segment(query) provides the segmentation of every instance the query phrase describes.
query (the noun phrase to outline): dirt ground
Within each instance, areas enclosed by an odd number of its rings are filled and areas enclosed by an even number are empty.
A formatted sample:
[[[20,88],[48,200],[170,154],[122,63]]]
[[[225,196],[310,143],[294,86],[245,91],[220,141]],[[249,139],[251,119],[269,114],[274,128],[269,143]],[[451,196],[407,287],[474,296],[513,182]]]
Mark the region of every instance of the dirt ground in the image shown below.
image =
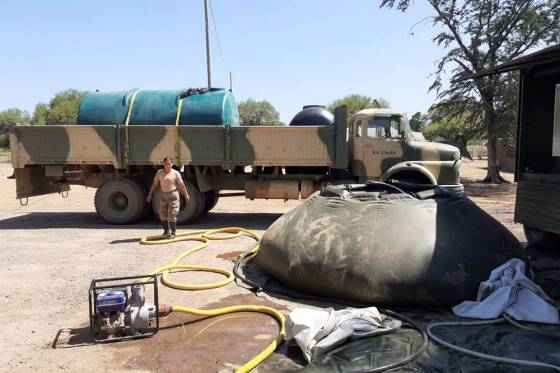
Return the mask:
[[[15,198],[15,181],[6,178],[13,172],[9,163],[0,163],[0,275],[3,280],[0,293],[0,310],[4,323],[0,339],[0,371],[77,371],[84,372],[125,371],[140,372],[149,371],[230,372],[261,350],[273,339],[277,330],[276,323],[267,316],[243,313],[208,319],[185,315],[174,315],[162,321],[163,328],[155,338],[112,344],[93,344],[88,329],[87,311],[88,307],[87,292],[91,279],[125,275],[146,274],[158,266],[166,264],[190,246],[186,242],[163,246],[144,246],[137,243],[141,236],[160,233],[157,221],[147,219],[134,225],[114,226],[106,224],[96,215],[93,204],[95,190],[74,186],[67,199],[52,195],[30,198],[28,206],[21,206]],[[188,229],[209,229],[231,226],[241,226],[262,235],[269,225],[284,213],[298,205],[299,201],[249,201],[241,197],[221,198],[217,207]],[[513,222],[515,183],[495,186],[476,183],[485,176],[484,161],[465,161],[461,171],[466,192],[477,204],[499,220],[520,239],[524,240],[522,228]],[[293,303],[263,295],[258,297],[233,283],[223,288],[194,292],[177,291],[164,287],[159,288],[161,302],[208,308],[237,304],[264,304],[286,311],[294,307]],[[248,237],[224,241],[213,241],[207,249],[193,255],[189,263],[231,269],[233,259],[253,242]],[[174,275],[174,279],[191,283],[203,283],[218,280],[220,275],[187,272]],[[281,352],[266,360],[269,366],[287,364]],[[504,174],[508,180],[513,180],[512,174]]]
[[[513,220],[515,205],[516,182],[514,184],[514,177],[513,173],[503,172],[500,174],[510,183],[498,184],[488,184],[479,182],[486,176],[486,160],[479,160],[471,161],[463,159],[463,163],[461,167],[461,180],[465,187],[465,193],[480,207],[508,228],[517,238],[523,242],[525,238],[522,225],[515,223]]]

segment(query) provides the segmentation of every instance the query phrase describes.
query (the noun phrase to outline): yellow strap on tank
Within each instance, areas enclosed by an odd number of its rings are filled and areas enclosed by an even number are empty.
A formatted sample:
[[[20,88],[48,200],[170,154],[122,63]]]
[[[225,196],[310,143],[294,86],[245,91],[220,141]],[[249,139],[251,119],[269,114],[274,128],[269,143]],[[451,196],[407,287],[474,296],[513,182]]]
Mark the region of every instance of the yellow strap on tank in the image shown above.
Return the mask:
[[[129,165],[128,164],[129,158],[129,138],[128,127],[130,120],[133,107],[136,97],[140,90],[136,90],[133,94],[131,100],[128,110],[124,125],[125,125],[125,143],[124,145],[125,149],[124,154],[125,162],[125,166]]]
[[[182,108],[183,98],[181,98],[178,103],[178,107],[175,124],[176,128],[176,137],[175,152],[176,164],[181,167],[181,162],[180,143],[180,139],[179,122]]]
[[[259,243],[260,237],[256,234],[241,227],[228,227],[219,229],[207,230],[199,230],[188,232],[178,232],[175,239],[167,239],[163,235],[141,237],[140,243],[147,245],[165,244],[183,241],[190,241],[199,242],[200,244],[186,251],[177,257],[169,264],[156,269],[150,274],[162,274],[161,282],[169,287],[180,290],[197,290],[212,289],[227,285],[234,280],[234,274],[227,270],[211,267],[179,264],[188,256],[209,246],[211,240],[226,240],[244,236],[251,238]],[[278,346],[282,344],[286,336],[284,315],[275,309],[269,307],[256,305],[242,305],[230,306],[214,309],[199,309],[178,305],[171,305],[172,312],[177,312],[209,317],[223,315],[238,312],[254,312],[266,314],[275,318],[279,326],[279,332],[276,337],[267,347],[238,369],[237,373],[249,372],[275,351]],[[185,270],[218,273],[227,277],[223,280],[205,284],[185,284],[172,281],[169,277],[171,270]],[[258,243],[251,251],[251,255],[256,255],[259,247]],[[151,278],[144,278],[144,282]]]

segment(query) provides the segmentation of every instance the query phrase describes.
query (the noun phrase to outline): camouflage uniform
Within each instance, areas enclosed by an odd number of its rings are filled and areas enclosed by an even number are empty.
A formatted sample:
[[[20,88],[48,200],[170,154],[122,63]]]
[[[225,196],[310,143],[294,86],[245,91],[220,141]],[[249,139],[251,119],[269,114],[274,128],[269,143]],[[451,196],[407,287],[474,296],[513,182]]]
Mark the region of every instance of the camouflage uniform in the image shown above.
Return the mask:
[[[175,223],[177,220],[177,215],[179,211],[180,205],[179,193],[176,189],[170,192],[166,192],[160,191],[160,204],[158,213],[161,221],[167,221]]]

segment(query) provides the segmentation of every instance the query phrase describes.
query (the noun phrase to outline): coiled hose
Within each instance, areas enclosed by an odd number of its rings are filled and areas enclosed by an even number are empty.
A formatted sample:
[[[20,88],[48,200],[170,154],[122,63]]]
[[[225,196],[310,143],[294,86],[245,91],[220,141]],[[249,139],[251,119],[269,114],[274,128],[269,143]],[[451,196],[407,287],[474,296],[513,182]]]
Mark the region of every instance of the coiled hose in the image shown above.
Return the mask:
[[[173,260],[171,264],[160,267],[150,273],[153,275],[160,274],[162,283],[169,287],[180,290],[201,290],[217,288],[231,283],[234,279],[234,273],[219,268],[182,264],[178,264],[184,259],[190,255],[207,247],[210,240],[226,240],[246,236],[250,237],[257,241],[257,245],[251,249],[257,251],[260,237],[252,232],[243,228],[235,227],[229,227],[212,230],[202,230],[187,232],[178,232],[175,239],[168,239],[161,235],[141,237],[140,243],[146,245],[155,245],[186,241],[196,241],[202,243],[197,246],[184,252]],[[179,305],[171,305],[171,312],[179,312],[203,316],[216,316],[239,312],[258,312],[274,317],[278,322],[280,330],[275,340],[271,343],[261,352],[236,371],[240,373],[249,372],[275,351],[285,338],[285,317],[278,311],[270,307],[254,305],[239,305],[207,310],[198,309]],[[212,283],[199,285],[185,284],[172,281],[169,277],[170,270],[187,270],[211,272],[225,275],[226,279]]]

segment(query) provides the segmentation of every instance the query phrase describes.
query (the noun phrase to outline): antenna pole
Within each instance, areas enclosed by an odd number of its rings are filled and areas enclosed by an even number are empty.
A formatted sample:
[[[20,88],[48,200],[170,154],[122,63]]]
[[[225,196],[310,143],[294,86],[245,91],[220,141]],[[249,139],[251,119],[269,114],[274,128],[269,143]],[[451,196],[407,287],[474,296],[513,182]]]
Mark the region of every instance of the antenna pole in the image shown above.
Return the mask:
[[[204,0],[205,16],[205,23],[206,41],[206,45],[207,65],[208,87],[209,88],[211,88],[211,74],[210,53],[210,44],[209,33],[208,12],[208,0]]]

